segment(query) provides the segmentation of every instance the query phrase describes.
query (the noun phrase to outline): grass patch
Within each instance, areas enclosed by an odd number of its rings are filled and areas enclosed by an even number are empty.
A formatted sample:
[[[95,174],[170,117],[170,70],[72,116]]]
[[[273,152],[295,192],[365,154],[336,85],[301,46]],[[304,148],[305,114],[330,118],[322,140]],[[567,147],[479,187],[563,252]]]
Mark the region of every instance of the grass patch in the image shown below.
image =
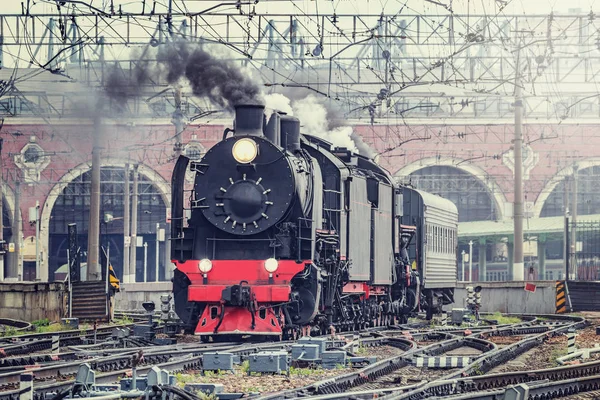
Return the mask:
[[[359,347],[354,353],[358,356],[365,356],[369,353],[368,348],[362,345],[359,345]]]
[[[562,346],[557,346],[552,349],[552,350],[549,361],[550,362],[556,367],[557,366],[561,366],[561,364],[556,360],[560,357],[567,355],[567,348],[566,348]]]
[[[322,373],[322,369],[320,368],[315,369],[307,368],[296,368],[292,366],[291,368],[290,366],[290,375],[297,376],[306,376],[317,375]]]
[[[0,336],[3,337],[15,336],[24,333],[20,333],[23,331],[18,331],[12,326],[6,326],[5,330],[2,332],[0,332]]]
[[[63,325],[59,323],[53,323],[53,324],[38,326],[36,330],[37,333],[47,333],[58,332],[72,329],[69,326]]]
[[[246,360],[242,362],[240,366],[240,370],[241,370],[243,374],[248,374],[249,372],[249,362],[250,361]]]
[[[190,374],[177,373],[175,376],[176,378],[176,384],[178,387],[183,388],[187,383],[191,383],[198,382],[199,376]]]
[[[130,317],[126,315],[125,315],[121,318],[116,318],[112,320],[113,324],[118,325],[126,325],[133,324],[134,322],[134,320]]]
[[[71,329],[66,326],[59,323],[51,323],[47,318],[42,320],[37,320],[32,322],[32,330],[17,330],[13,327],[9,326],[3,331],[5,332],[0,332],[0,337],[20,336],[35,333],[47,333],[58,332],[63,331]]]
[[[209,394],[205,392],[201,391],[196,391],[195,393],[197,397],[201,400],[217,400],[218,398],[216,394],[215,393],[211,393]]]
[[[500,312],[496,312],[496,313],[486,316],[486,319],[490,319],[495,320],[497,321],[499,325],[508,324],[515,324],[521,322],[521,319],[517,317],[503,316]]]

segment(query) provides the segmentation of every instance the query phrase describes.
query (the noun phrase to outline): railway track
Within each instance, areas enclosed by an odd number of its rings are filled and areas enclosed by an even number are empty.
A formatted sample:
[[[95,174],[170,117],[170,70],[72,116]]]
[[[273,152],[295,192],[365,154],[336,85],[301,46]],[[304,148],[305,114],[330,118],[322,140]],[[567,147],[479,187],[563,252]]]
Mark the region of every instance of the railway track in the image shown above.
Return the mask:
[[[571,328],[579,328],[585,326],[585,320],[580,317],[566,317],[555,323],[541,324],[532,315],[523,315],[524,322],[515,325],[499,326],[489,326],[465,337],[465,330],[449,329],[418,330],[414,333],[408,332],[411,337],[428,338],[435,334],[444,334],[445,340],[419,349],[412,349],[401,355],[377,362],[360,370],[344,375],[313,383],[304,387],[259,397],[261,400],[285,398],[325,396],[324,398],[354,398],[355,393],[349,391],[358,387],[356,398],[371,398],[375,396],[393,399],[416,399],[464,394],[469,395],[456,389],[456,382],[492,382],[486,390],[503,387],[525,379],[531,372],[522,372],[519,378],[500,380],[507,374],[483,375],[495,367],[537,346],[553,335],[559,335]],[[411,373],[411,360],[418,356],[440,356],[463,346],[476,348],[482,352],[467,367],[454,369],[448,374],[434,374],[426,377],[430,382],[401,386],[390,387],[390,383],[401,383],[394,376],[401,378]],[[501,348],[492,342],[485,340],[486,337],[520,335],[527,336],[514,343]],[[563,367],[562,374],[566,376],[575,373],[573,367]],[[598,374],[596,368],[583,368],[586,374]],[[548,378],[540,378],[529,378],[535,382]],[[470,387],[465,383],[463,387]],[[542,371],[539,376],[544,376]]]
[[[516,324],[498,325],[493,323],[471,328],[465,334],[465,328],[410,327],[400,326],[393,329],[377,328],[365,331],[354,343],[340,340],[329,343],[331,347],[349,350],[356,345],[366,349],[385,346],[398,349],[394,354],[371,364],[354,366],[354,370],[293,389],[258,396],[259,399],[270,399],[308,397],[320,399],[350,398],[419,399],[434,397],[461,398],[491,398],[505,392],[510,385],[528,384],[530,393],[538,393],[540,398],[599,390],[600,361],[525,372],[489,373],[496,366],[506,362],[538,346],[550,337],[563,334],[570,328],[580,328],[586,324],[582,317],[551,316],[553,321],[537,320],[535,316],[522,315],[522,321]],[[202,366],[202,355],[209,351],[226,351],[243,357],[262,351],[290,350],[295,341],[252,344],[228,343],[201,344],[197,343],[129,349],[77,348],[57,356],[45,354],[30,354],[23,356],[5,356],[0,359],[0,400],[15,398],[20,374],[27,370],[33,371],[36,400],[45,394],[69,388],[80,364],[86,361],[97,373],[97,383],[112,383],[131,372],[133,355],[142,350],[145,362],[136,369],[140,374],[155,365],[171,371],[199,370]],[[416,364],[418,359],[451,357],[469,348],[470,360],[466,366],[445,365],[446,369],[424,369]],[[49,340],[42,335],[36,334],[20,341],[2,344],[9,353],[49,348]],[[61,346],[75,346],[81,343],[82,331],[55,332],[61,336]],[[515,342],[500,346],[488,339],[515,336]],[[113,327],[104,328],[98,337],[112,333]],[[427,345],[418,347],[420,341]]]

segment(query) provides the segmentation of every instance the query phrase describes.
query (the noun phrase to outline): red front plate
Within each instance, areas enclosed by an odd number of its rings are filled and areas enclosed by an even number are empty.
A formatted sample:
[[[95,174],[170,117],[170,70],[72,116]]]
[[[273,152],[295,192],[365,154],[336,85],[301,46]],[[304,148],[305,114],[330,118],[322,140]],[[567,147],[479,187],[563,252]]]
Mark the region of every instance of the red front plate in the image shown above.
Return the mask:
[[[220,318],[222,293],[224,289],[230,286],[240,284],[243,280],[250,286],[252,295],[259,309],[273,303],[288,302],[290,293],[290,282],[293,277],[304,269],[306,263],[310,265],[311,261],[305,261],[298,263],[293,260],[279,260],[278,269],[273,273],[272,282],[269,282],[269,274],[264,267],[265,260],[212,260],[212,271],[207,273],[206,285],[203,280],[203,274],[198,270],[199,260],[189,260],[183,263],[172,261],[180,271],[186,274],[191,281],[188,291],[188,300],[201,303],[207,305],[195,331],[196,335],[213,335]],[[278,321],[271,308],[267,308],[265,319],[260,317],[260,313],[255,311],[255,328],[251,327],[252,315],[249,310],[241,307],[226,306],[223,319],[216,334],[236,333],[262,335],[266,334],[271,335],[281,333],[281,328]],[[218,308],[218,317],[214,318],[216,310],[210,311],[214,306]]]
[[[242,281],[247,281],[249,285],[260,284],[269,284],[269,273],[265,270],[264,265],[265,260],[212,260],[212,270],[207,273],[208,285],[214,285],[219,284],[229,286],[233,284],[238,284]],[[280,260],[278,264],[278,269],[273,274],[273,284],[278,285],[289,285],[290,281],[296,274],[304,269],[305,264],[310,264],[312,261],[305,261],[298,263],[293,260]],[[198,270],[199,260],[189,260],[182,263],[176,261],[172,261],[180,271],[186,274],[191,281],[192,285],[203,284],[202,273]]]

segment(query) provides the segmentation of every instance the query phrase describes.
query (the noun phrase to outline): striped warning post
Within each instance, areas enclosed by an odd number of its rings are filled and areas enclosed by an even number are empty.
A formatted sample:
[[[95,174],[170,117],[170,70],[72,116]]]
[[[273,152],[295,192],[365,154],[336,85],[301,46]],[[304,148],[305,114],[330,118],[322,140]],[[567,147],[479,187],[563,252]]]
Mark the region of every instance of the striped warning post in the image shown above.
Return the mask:
[[[33,373],[25,373],[20,375],[20,383],[19,387],[20,391],[19,398],[21,400],[32,400],[34,392],[33,387]]]
[[[566,298],[565,281],[556,281],[556,312],[557,314],[566,313],[567,311],[566,302]]]
[[[56,335],[55,334],[52,338],[51,353],[54,354],[58,354],[60,351],[60,336]]]
[[[424,357],[417,357],[415,360],[415,364],[417,367],[436,368],[461,368],[467,366],[471,361],[471,357],[459,356],[452,356],[430,357],[426,356]]]
[[[574,353],[576,350],[575,344],[576,338],[576,334],[575,330],[569,330],[567,333],[568,344],[567,345],[567,353],[570,354]]]

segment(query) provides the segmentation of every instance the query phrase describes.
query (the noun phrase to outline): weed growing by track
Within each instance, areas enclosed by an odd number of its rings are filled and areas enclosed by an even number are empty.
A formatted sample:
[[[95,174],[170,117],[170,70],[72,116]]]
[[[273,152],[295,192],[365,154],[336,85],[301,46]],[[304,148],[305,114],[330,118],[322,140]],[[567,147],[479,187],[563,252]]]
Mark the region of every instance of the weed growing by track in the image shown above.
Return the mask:
[[[63,325],[59,323],[52,323],[49,319],[45,319],[37,320],[32,322],[32,330],[18,330],[11,326],[7,326],[3,332],[0,332],[0,337],[20,336],[35,333],[47,333],[58,332],[72,329],[67,326]]]
[[[553,366],[557,367],[562,365],[556,360],[560,357],[567,355],[567,351],[568,352],[566,347],[561,346],[561,347],[554,347],[551,353],[549,362],[551,362]]]
[[[209,394],[205,392],[201,391],[196,391],[196,393],[195,393],[200,400],[217,400],[218,398],[216,394],[215,393],[211,393]]]
[[[116,318],[112,320],[113,324],[118,325],[124,325],[133,324],[134,322],[134,321],[131,317],[127,315],[124,315],[120,318]]]
[[[496,312],[496,313],[486,316],[486,319],[496,320],[499,325],[510,324],[516,324],[521,322],[521,319],[517,317],[503,316],[500,312]]]

